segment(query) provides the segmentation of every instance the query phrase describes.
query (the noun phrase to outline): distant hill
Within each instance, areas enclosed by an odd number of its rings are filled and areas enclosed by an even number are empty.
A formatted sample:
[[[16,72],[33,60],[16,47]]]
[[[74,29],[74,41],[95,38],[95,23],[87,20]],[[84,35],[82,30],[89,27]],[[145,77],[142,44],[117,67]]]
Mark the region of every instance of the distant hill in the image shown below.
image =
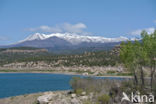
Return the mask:
[[[85,52],[82,54],[69,54],[71,55],[64,54],[58,55],[51,53],[50,53],[46,51],[38,51],[42,49],[28,50],[22,50],[22,53],[20,49],[16,50],[18,49],[10,49],[13,50],[9,52],[5,52],[7,51],[7,49],[2,51],[0,51],[0,66],[3,65],[11,63],[19,63],[24,62],[26,64],[30,63],[34,64],[38,64],[43,63],[43,62],[55,67],[60,66],[106,66],[110,65],[112,66],[119,62],[119,57],[117,55],[113,54],[112,55],[110,51],[105,51],[89,52]],[[14,50],[17,52],[12,51]]]

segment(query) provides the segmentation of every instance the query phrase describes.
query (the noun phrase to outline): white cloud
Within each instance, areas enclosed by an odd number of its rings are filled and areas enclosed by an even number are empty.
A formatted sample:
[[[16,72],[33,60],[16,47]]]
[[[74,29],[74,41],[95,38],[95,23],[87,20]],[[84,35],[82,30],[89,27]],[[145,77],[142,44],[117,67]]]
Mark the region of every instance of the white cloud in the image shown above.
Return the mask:
[[[34,28],[31,28],[27,30],[32,31],[39,32],[37,31],[46,32],[59,33],[63,32],[76,33],[83,33],[85,28],[87,28],[87,26],[85,24],[81,23],[73,24],[66,23],[58,25],[57,25],[53,27],[47,26],[45,25]]]
[[[45,25],[35,28],[31,28],[27,30],[32,31],[36,31],[49,32],[62,32],[62,30],[60,28],[56,27],[51,27]]]
[[[137,36],[135,35],[140,35],[143,30],[144,30],[149,34],[153,33],[156,28],[152,27],[151,28],[139,29],[131,32],[130,35],[134,35]]]
[[[62,26],[62,27],[66,33],[67,32],[79,33],[83,32],[83,29],[87,28],[85,24],[81,23],[78,23],[73,25],[68,23],[64,23]]]

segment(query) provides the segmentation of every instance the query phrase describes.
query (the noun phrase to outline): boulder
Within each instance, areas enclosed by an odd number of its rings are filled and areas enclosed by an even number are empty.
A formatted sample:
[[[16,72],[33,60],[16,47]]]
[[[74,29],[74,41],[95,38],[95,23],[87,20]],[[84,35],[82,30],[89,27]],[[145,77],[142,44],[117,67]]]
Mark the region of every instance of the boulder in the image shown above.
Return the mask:
[[[72,93],[74,94],[71,94],[71,97],[74,98],[76,97],[76,94]]]
[[[92,75],[96,75],[95,76],[99,74],[99,72],[97,71]]]
[[[71,104],[81,104],[79,100],[75,98],[71,99]]]
[[[94,93],[92,92],[89,94],[89,98],[92,99],[94,95]]]
[[[38,97],[37,100],[39,104],[45,104],[49,103],[49,101],[53,98],[54,94],[52,93],[44,95]]]
[[[82,92],[81,95],[84,96],[86,95],[86,92]]]
[[[65,99],[56,99],[58,100],[51,101],[47,104],[71,104]]]
[[[85,75],[83,76],[88,75],[90,75],[86,72],[81,75]]]
[[[83,100],[87,100],[88,98],[88,96],[81,96],[80,99]]]

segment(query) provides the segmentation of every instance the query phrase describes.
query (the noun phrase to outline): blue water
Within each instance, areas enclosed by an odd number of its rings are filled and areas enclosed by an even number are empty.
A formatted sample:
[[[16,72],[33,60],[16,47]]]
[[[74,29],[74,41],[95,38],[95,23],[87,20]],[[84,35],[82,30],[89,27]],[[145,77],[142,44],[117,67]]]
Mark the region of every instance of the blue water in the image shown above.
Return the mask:
[[[7,97],[20,95],[25,94],[40,92],[49,91],[63,90],[67,90],[71,89],[71,87],[69,83],[72,77],[77,75],[73,75],[55,74],[37,73],[0,73],[0,98],[2,98]],[[109,79],[115,79],[110,77]],[[121,79],[119,78],[114,78],[117,79]]]

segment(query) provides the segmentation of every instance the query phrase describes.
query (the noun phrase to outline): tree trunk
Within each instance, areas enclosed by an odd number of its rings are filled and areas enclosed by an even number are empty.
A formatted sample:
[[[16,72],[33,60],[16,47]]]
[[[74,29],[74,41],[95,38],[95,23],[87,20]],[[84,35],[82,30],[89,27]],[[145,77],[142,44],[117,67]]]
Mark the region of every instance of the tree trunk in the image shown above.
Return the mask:
[[[153,88],[152,89],[153,85],[153,75],[154,75],[153,71],[153,67],[151,67],[151,82],[150,80],[151,92]]]
[[[141,67],[141,77],[142,87],[143,89],[145,84],[144,81],[144,74],[142,66]]]
[[[134,78],[136,86],[138,85],[138,80],[135,70],[134,71]]]
[[[151,82],[150,80],[151,91],[154,91],[152,90],[153,88],[153,79],[155,72],[156,68],[155,67],[155,63],[153,67],[151,67]]]

